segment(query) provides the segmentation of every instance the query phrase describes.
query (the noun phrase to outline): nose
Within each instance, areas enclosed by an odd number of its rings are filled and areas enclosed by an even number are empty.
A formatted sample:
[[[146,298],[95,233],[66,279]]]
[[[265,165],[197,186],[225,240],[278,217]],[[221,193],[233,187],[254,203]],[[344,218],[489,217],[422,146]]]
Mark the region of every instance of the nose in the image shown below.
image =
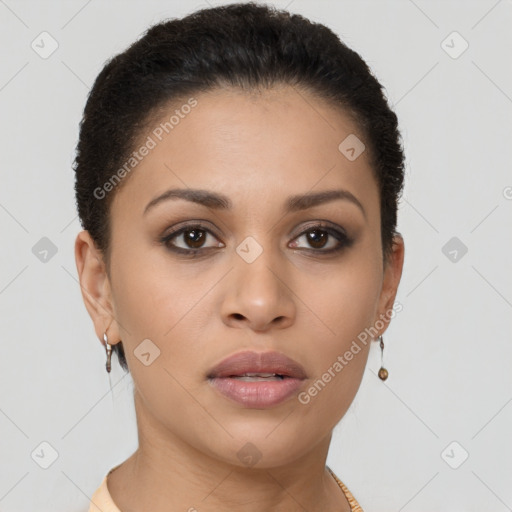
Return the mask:
[[[263,332],[275,328],[286,328],[294,323],[296,314],[296,305],[287,274],[283,265],[277,265],[276,260],[271,258],[269,252],[265,251],[254,261],[249,264],[236,254],[234,261],[234,268],[229,272],[227,281],[224,285],[224,298],[222,304],[221,312],[224,323],[231,327],[249,328],[255,331]]]

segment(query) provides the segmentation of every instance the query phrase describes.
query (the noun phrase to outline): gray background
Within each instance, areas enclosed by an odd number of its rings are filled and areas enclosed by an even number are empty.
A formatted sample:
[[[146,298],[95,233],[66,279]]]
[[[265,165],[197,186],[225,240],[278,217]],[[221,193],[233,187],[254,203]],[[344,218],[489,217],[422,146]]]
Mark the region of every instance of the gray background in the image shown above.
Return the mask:
[[[366,60],[383,85],[400,121],[408,161],[405,192],[401,204],[398,227],[406,241],[406,260],[397,299],[403,306],[386,333],[384,359],[391,377],[384,383],[377,379],[381,351],[374,343],[361,387],[350,409],[335,430],[328,462],[357,498],[365,511],[503,511],[512,509],[512,338],[511,334],[512,106],[512,0],[452,1],[337,1],[287,0],[273,3],[327,25]],[[105,61],[163,18],[182,16],[207,3],[169,1],[46,1],[0,0],[0,68],[1,151],[0,224],[2,243],[0,274],[1,338],[0,383],[0,511],[87,511],[90,497],[108,470],[129,456],[137,446],[131,377],[124,377],[115,357],[110,382],[104,368],[105,354],[81,299],[72,245],[80,228],[74,205],[72,161],[85,97]],[[55,52],[45,59],[30,46],[46,30],[59,45]],[[58,251],[40,260],[46,236]],[[458,56],[465,39],[470,46]]]

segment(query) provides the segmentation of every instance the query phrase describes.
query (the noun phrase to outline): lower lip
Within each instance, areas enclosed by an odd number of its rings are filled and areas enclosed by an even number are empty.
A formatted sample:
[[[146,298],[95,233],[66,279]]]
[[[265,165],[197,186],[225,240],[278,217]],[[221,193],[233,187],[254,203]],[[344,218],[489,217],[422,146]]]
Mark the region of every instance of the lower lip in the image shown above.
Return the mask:
[[[279,380],[274,380],[254,382],[248,382],[233,378],[213,378],[209,379],[210,384],[216,388],[223,395],[247,407],[258,408],[264,408],[276,405],[286,400],[296,393],[304,381],[299,379],[290,377]]]

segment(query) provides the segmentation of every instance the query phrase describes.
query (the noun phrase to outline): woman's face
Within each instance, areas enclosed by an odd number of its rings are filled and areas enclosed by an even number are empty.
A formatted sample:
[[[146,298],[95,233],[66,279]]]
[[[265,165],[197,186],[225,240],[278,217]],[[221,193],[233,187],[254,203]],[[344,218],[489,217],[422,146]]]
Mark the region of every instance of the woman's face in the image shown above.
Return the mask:
[[[240,454],[253,450],[261,458],[260,467],[271,467],[304,455],[316,444],[327,439],[352,402],[361,381],[372,339],[364,331],[389,318],[402,268],[403,248],[400,244],[389,267],[383,272],[378,189],[365,152],[354,137],[366,142],[357,126],[329,105],[291,87],[281,87],[254,97],[242,92],[216,91],[194,96],[197,103],[190,108],[175,104],[140,140],[150,149],[139,151],[140,160],[116,194],[111,211],[112,231],[111,274],[104,284],[98,297],[110,305],[114,317],[107,317],[102,307],[92,314],[99,337],[106,329],[112,344],[121,339],[134,382],[139,425],[149,425],[172,443],[184,443],[205,454],[240,466],[245,463]],[[212,386],[208,374],[225,357],[248,350],[258,352],[279,351],[303,366],[306,377],[291,396],[275,404],[246,405],[227,397]],[[224,197],[225,203],[210,198],[202,204],[174,196],[154,201],[171,189],[187,192],[198,190]],[[331,191],[344,191],[338,198],[322,201],[296,200],[290,209],[289,198]],[[163,241],[166,236],[187,226],[189,230]],[[176,118],[162,128],[177,109]]]

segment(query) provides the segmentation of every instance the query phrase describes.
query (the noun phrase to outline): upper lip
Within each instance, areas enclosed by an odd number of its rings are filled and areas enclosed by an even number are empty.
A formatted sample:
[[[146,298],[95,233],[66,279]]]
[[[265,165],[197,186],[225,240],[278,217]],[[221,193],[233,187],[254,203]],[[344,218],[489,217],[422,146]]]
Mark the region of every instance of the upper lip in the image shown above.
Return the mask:
[[[301,379],[306,379],[306,374],[304,368],[296,361],[279,352],[274,351],[264,352],[244,351],[229,356],[216,365],[208,374],[208,378],[218,378],[243,375],[246,373],[272,373],[289,377]]]

